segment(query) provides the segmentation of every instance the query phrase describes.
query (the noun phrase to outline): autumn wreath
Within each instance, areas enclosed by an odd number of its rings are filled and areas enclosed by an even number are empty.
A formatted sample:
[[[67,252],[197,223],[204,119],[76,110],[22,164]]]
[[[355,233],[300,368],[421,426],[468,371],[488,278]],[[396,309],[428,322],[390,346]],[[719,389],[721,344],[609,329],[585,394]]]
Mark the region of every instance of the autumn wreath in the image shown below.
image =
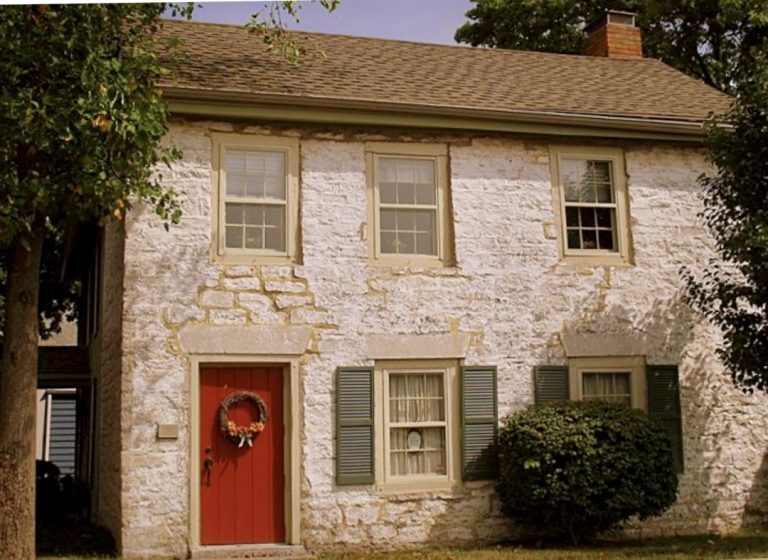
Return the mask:
[[[220,428],[226,437],[232,441],[238,443],[238,447],[242,447],[247,443],[249,447],[252,447],[254,438],[263,431],[268,420],[266,406],[263,400],[256,394],[252,392],[242,391],[230,393],[221,403],[219,414],[220,424]],[[229,407],[244,400],[248,400],[254,404],[258,411],[258,419],[252,422],[247,426],[238,425],[233,421],[229,419]]]

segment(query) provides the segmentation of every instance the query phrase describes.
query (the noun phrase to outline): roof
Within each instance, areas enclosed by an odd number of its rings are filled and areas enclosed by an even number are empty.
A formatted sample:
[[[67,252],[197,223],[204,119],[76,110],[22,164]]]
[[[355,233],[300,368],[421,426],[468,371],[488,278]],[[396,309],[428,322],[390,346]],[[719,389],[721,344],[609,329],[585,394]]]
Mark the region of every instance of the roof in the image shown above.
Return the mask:
[[[731,100],[726,95],[654,59],[624,59],[440,45],[304,32],[291,32],[297,44],[309,50],[294,67],[279,54],[268,52],[259,39],[240,26],[167,20],[162,33],[180,38],[187,55],[175,82],[164,84],[176,93],[250,96],[284,102],[357,107],[405,107],[430,113],[446,110],[483,113],[493,112],[513,118],[519,113],[693,123],[701,123],[710,112],[725,112]]]

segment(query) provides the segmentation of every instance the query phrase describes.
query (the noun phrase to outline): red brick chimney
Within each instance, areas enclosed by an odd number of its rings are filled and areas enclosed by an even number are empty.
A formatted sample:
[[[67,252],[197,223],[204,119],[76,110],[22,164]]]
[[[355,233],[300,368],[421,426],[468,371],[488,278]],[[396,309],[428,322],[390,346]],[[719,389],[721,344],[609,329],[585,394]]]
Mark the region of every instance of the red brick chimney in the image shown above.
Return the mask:
[[[628,12],[608,11],[585,29],[588,34],[583,51],[584,55],[615,58],[643,58],[642,50],[641,31],[636,25],[636,14]]]

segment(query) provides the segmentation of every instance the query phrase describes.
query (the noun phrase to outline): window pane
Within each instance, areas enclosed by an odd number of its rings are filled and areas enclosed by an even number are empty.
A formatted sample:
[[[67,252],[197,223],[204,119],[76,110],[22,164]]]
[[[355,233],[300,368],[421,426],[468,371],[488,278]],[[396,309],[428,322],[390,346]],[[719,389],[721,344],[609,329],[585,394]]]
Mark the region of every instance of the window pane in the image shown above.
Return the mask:
[[[613,210],[609,208],[597,208],[595,210],[597,218],[597,226],[604,228],[613,228],[613,222],[612,218]]]
[[[581,230],[582,242],[582,249],[597,249],[597,235],[595,230]]]
[[[251,197],[264,198],[264,177],[261,173],[257,175],[249,175],[245,177],[245,196]]]
[[[245,175],[237,173],[226,172],[226,194],[229,196],[245,196]]]
[[[434,176],[434,160],[412,160],[412,164],[414,168],[415,183],[425,183],[431,185],[435,183]]]
[[[285,249],[285,224],[284,220],[285,206],[266,206],[264,215],[265,235],[265,244],[264,248],[283,252]]]
[[[415,204],[416,200],[416,196],[415,185],[408,183],[404,184],[402,183],[398,183],[397,188],[397,204],[406,204],[410,205]]]
[[[382,230],[390,230],[388,231],[396,230],[396,216],[397,212],[393,210],[382,209],[380,214],[381,218],[381,226],[380,226]]]
[[[380,202],[386,204],[393,204],[397,202],[397,196],[396,183],[383,183],[383,182],[379,184],[379,188]]]
[[[433,474],[442,475],[446,473],[445,462],[445,428],[441,427],[431,428],[390,428],[390,466],[391,472],[394,476],[425,475]]]
[[[252,226],[259,226],[263,225],[264,215],[264,206],[255,204],[250,204],[246,205],[242,205],[245,209],[245,223]]]
[[[430,233],[418,233],[416,236],[416,253],[420,254],[429,255],[437,255],[436,243],[432,234]]]
[[[245,227],[245,248],[250,249],[263,249],[263,229],[260,227]]]
[[[434,211],[425,210],[423,211],[414,211],[413,214],[414,222],[416,231],[433,233],[435,229],[434,226]]]
[[[389,253],[394,254],[398,253],[397,248],[397,236],[396,232],[388,232],[382,231],[380,235],[380,249],[382,253]]]
[[[242,151],[233,151],[227,150],[225,157],[225,168],[228,175],[232,173],[241,174],[245,174],[245,157],[246,153]]]
[[[227,203],[225,206],[225,224],[243,224],[244,222],[243,217],[244,205],[240,204],[236,204]]]
[[[579,231],[578,229],[567,229],[567,240],[568,248],[573,249],[581,249],[581,241]]]
[[[612,190],[610,185],[601,185],[597,187],[597,201],[603,203],[612,203]]]
[[[578,208],[570,207],[566,207],[565,211],[566,213],[566,225],[569,227],[578,227],[579,223],[579,213]]]
[[[398,183],[415,183],[415,176],[414,161],[407,159],[395,159],[396,167],[396,179]]]
[[[594,228],[596,224],[595,217],[595,210],[592,208],[580,208],[581,226],[585,228]]]
[[[416,187],[417,194],[416,199],[417,204],[428,205],[435,205],[435,186],[432,184],[418,184]]]
[[[599,230],[598,233],[598,248],[604,250],[614,250],[614,239],[613,232],[609,230]]]
[[[397,183],[396,164],[396,160],[391,158],[380,158],[379,162],[380,184],[385,183]]]
[[[404,231],[413,232],[415,229],[415,212],[409,211],[396,211],[397,219],[397,229],[400,231]]]
[[[272,198],[280,200],[286,200],[285,189],[285,175],[275,176],[270,176],[268,175],[265,180],[265,196],[268,198]]]
[[[229,248],[243,248],[243,228],[240,226],[227,226],[226,229],[225,242],[225,246]]]
[[[415,242],[415,235],[411,232],[406,232],[402,233],[397,233],[397,253],[404,254],[415,254],[416,245]]]

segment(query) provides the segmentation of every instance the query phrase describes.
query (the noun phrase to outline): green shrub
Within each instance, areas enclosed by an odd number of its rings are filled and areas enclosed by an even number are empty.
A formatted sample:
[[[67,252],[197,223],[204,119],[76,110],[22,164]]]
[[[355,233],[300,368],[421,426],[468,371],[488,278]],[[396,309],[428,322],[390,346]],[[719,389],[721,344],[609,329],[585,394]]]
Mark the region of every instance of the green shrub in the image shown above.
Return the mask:
[[[575,543],[594,538],[598,533],[615,527],[633,516],[643,519],[662,513],[676,500],[677,474],[674,466],[670,442],[662,425],[643,412],[603,403],[570,402],[530,408],[506,418],[498,436],[499,474],[497,486],[504,512],[520,525],[537,533],[571,540]]]

